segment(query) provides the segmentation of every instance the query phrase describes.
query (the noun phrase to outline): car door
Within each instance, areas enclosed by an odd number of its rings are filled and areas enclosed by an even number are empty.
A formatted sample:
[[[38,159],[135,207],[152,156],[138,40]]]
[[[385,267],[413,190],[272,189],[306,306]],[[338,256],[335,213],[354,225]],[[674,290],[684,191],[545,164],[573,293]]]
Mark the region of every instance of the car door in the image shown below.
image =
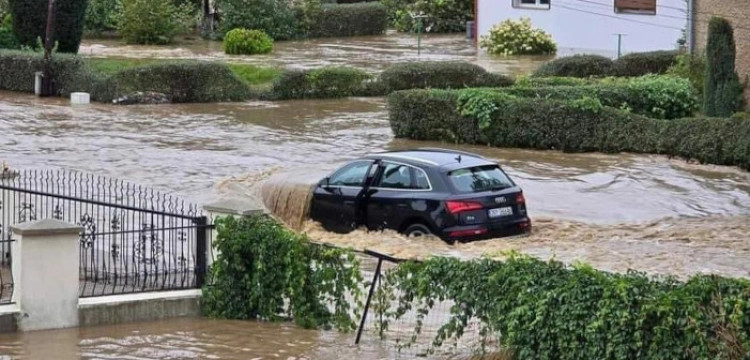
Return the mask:
[[[337,232],[347,232],[353,229],[357,220],[357,214],[358,198],[361,194],[367,177],[376,167],[373,160],[357,160],[346,165],[336,171],[329,177],[318,185],[314,191],[311,209],[311,218],[321,223],[325,229]]]
[[[419,201],[418,193],[429,189],[424,172],[409,165],[385,161],[381,165],[382,169],[372,185],[367,205],[368,227],[375,229],[387,229],[398,230],[401,225],[414,210],[412,204]],[[421,177],[414,175],[424,175],[424,182]]]

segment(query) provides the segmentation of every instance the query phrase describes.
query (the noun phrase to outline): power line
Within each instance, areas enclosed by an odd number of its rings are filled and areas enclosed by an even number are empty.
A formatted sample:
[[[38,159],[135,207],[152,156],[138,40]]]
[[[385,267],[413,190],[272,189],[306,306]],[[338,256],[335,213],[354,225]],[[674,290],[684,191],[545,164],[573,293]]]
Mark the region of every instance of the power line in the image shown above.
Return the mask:
[[[684,18],[680,16],[661,14],[656,14],[656,16],[669,17],[677,19],[687,19],[688,13],[688,9],[684,8],[677,7],[665,5],[658,5],[657,3],[656,7],[676,10],[684,12],[686,14]],[[750,20],[750,17],[746,16],[732,15],[725,15],[713,13],[703,12],[697,12],[696,10],[695,14],[698,15],[719,16],[728,18],[732,18],[742,20]],[[608,4],[596,1],[590,0],[572,0],[575,1],[598,5],[609,8],[612,8],[612,6]],[[739,28],[745,29],[743,26]]]
[[[649,22],[626,18],[619,17],[615,15],[606,14],[590,11],[569,7],[562,5],[555,5],[568,10],[573,11],[595,15],[612,18],[619,20],[630,22],[643,24],[658,27],[669,29],[678,30],[684,30],[681,28],[671,26],[658,24]]]

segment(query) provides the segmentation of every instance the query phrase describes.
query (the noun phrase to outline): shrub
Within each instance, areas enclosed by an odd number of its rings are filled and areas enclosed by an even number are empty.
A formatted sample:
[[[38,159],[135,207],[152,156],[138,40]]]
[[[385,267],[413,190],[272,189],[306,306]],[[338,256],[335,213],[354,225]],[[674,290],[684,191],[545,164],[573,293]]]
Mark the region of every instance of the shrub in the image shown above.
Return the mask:
[[[275,99],[297,99],[320,98],[335,98],[352,96],[358,93],[362,86],[364,81],[369,79],[373,76],[363,71],[358,69],[343,67],[327,67],[323,68],[308,70],[290,70],[286,71],[278,78],[274,84],[272,92]]]
[[[595,81],[587,79],[575,77],[564,77],[566,76],[545,77],[519,76],[515,81],[514,86],[519,87],[538,87],[561,86],[581,86],[594,85]]]
[[[122,8],[117,20],[118,30],[128,44],[162,45],[172,43],[175,36],[185,31],[194,10],[188,5],[180,7],[175,6],[172,0],[122,0]]]
[[[116,96],[124,95],[140,91],[152,91],[167,94],[176,103],[198,103],[247,100],[250,96],[250,92],[247,86],[227,65],[218,63],[178,62],[176,63],[147,65],[124,70],[112,76],[112,82],[116,89]]]
[[[528,87],[520,86],[503,89],[502,91],[519,97],[548,98],[562,100],[577,100],[587,97],[596,98],[605,106],[628,109],[634,113],[661,119],[671,119],[692,116],[698,108],[698,101],[693,88],[688,80],[669,76],[648,75],[643,77],[626,79],[622,78],[607,79],[590,85],[538,87]]]
[[[407,89],[424,88],[438,88],[442,89],[472,87],[499,87],[512,85],[513,80],[502,75],[488,73],[485,69],[475,64],[464,62],[410,62],[394,64],[381,73],[380,80],[388,92]]]
[[[602,76],[606,76],[612,71],[613,63],[611,59],[597,55],[572,55],[574,56],[562,57],[543,64],[533,73],[534,77],[549,77],[553,76],[568,77],[576,77],[580,78]]]
[[[371,35],[377,35],[385,33],[388,25],[387,12],[385,7],[379,2],[369,2],[365,3],[345,4],[332,4],[324,5],[317,23],[312,26],[311,37],[337,37]]]
[[[630,77],[634,77],[649,74],[665,74],[669,68],[677,62],[677,57],[679,54],[677,51],[669,50],[667,51],[659,51],[635,53],[627,54],[614,61],[614,65],[611,72],[611,76]]]
[[[118,7],[121,3],[121,0],[89,0],[89,5],[87,8],[85,18],[85,29],[94,34],[99,34],[105,31],[115,30],[117,26],[116,18],[117,20]]]
[[[48,0],[10,0],[10,10],[13,17],[13,28],[17,39],[21,45],[36,48],[39,39],[44,39],[46,34]],[[88,0],[55,1],[55,14],[54,39],[58,44],[58,51],[64,53],[77,53],[79,48],[83,32],[85,16]]]
[[[689,80],[693,86],[699,99],[703,99],[704,84],[706,77],[706,59],[705,55],[694,55],[686,53],[678,56],[677,61],[673,66],[668,69],[667,74],[673,76],[681,77]]]
[[[13,32],[12,25],[12,18],[10,13],[3,18],[2,24],[0,24],[0,49],[17,49],[21,47],[17,40]]]
[[[257,54],[266,54],[271,52],[273,48],[273,40],[267,34],[260,30],[234,29],[226,34],[223,41],[224,50],[226,54],[244,54],[248,55]]]
[[[451,306],[448,314],[440,314],[446,320],[427,342],[431,345],[427,353],[442,345],[459,343],[469,328],[485,335],[482,341],[510,351],[499,356],[520,360],[541,359],[569,360],[590,359],[676,359],[687,360],[710,359],[746,359],[750,341],[746,334],[750,333],[750,326],[746,314],[750,306],[750,283],[745,279],[724,278],[716,275],[697,275],[684,282],[668,276],[654,277],[633,270],[623,274],[600,271],[584,264],[569,266],[556,260],[544,261],[512,252],[505,261],[500,261],[487,258],[469,261],[448,257],[435,257],[422,262],[405,262],[386,272],[374,300],[373,309],[386,309],[375,314],[377,329],[387,328],[389,323],[404,320],[406,314],[417,313],[420,319],[433,318],[434,304],[444,301],[462,306]],[[419,333],[422,324],[418,320],[413,329],[398,329],[406,334]],[[398,346],[409,347],[418,337],[407,338]]]
[[[704,119],[682,118],[667,121],[649,118],[608,107],[599,107],[587,100],[561,100],[538,98],[522,98],[483,96],[482,101],[495,99],[494,108],[486,105],[476,106],[477,112],[472,114],[471,107],[459,107],[459,98],[466,92],[475,92],[479,90],[410,90],[391,93],[388,98],[389,121],[396,137],[420,140],[435,140],[509,147],[540,149],[554,149],[569,152],[593,151],[610,153],[623,152],[664,154],[696,159],[705,163],[739,166],[750,171],[750,121],[745,119]],[[487,126],[480,129],[480,119],[486,116],[487,109],[491,109]],[[470,101],[463,99],[464,104]]]
[[[42,53],[26,51],[2,50],[0,54],[0,89],[18,92],[34,93],[35,73],[44,70],[44,59]],[[58,93],[64,95],[77,91],[87,90],[85,83],[79,80],[80,76],[85,75],[87,69],[84,60],[77,56],[69,54],[54,54],[51,58],[52,78]]]
[[[300,29],[299,20],[295,11],[288,1],[270,0],[216,0],[215,4],[222,12],[222,20],[220,24],[220,31],[223,35],[236,28],[256,29],[261,30],[277,41],[293,39],[301,36]]]
[[[304,328],[327,329],[333,328],[346,332],[357,329],[358,312],[362,309],[362,287],[363,281],[358,262],[351,252],[342,249],[313,245],[303,236],[297,235],[266,215],[239,219],[228,217],[217,220],[217,237],[214,242],[219,254],[211,269],[210,278],[214,280],[204,288],[201,303],[202,311],[210,317],[246,320],[277,321],[291,317],[296,324]],[[329,310],[329,300],[334,306]]]
[[[707,116],[729,116],[733,113],[741,110],[743,102],[743,90],[738,75],[735,70],[735,61],[736,55],[735,44],[732,25],[726,20],[718,17],[712,17],[709,23],[708,37],[706,46],[707,64],[704,98],[704,111]]]
[[[398,31],[405,32],[416,32],[418,28],[418,24],[410,15],[410,13],[422,13],[428,17],[422,19],[422,31],[430,33],[445,33],[464,32],[466,29],[466,23],[474,18],[474,2],[465,0],[444,0],[440,1],[430,0],[423,1],[405,0],[383,0],[384,5],[388,8],[391,23]]]
[[[492,27],[488,36],[483,36],[480,41],[480,46],[485,49],[489,54],[512,55],[529,55],[554,54],[558,51],[556,44],[550,35],[542,30],[533,28],[530,18],[526,17],[522,17],[519,21],[508,19]]]

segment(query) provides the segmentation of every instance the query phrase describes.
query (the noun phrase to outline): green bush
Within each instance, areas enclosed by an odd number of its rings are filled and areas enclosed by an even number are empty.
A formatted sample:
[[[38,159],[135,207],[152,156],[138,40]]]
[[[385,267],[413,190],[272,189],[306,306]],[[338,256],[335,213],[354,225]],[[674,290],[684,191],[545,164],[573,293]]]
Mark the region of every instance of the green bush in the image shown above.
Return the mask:
[[[389,122],[396,137],[420,140],[433,140],[463,143],[489,144],[494,146],[561,150],[569,152],[593,151],[610,153],[623,152],[664,154],[693,158],[705,163],[739,166],[750,170],[750,121],[743,119],[701,119],[685,118],[669,120],[654,119],[608,107],[598,106],[586,97],[570,100],[500,96],[491,96],[496,90],[473,90],[411,90],[392,93],[388,99]],[[459,98],[465,93],[484,93],[480,101],[463,101],[463,104],[478,104],[482,106],[459,107]],[[480,120],[488,116],[491,120],[480,130]],[[486,99],[496,102],[487,106]]]
[[[126,69],[112,76],[111,81],[116,96],[125,95],[140,91],[152,91],[168,95],[174,103],[199,103],[248,100],[250,96],[250,91],[248,87],[227,65],[219,63],[185,62],[148,65],[144,66]]]
[[[216,0],[215,4],[222,12],[222,19],[220,25],[220,30],[221,34],[225,34],[236,28],[257,29],[263,31],[276,41],[289,40],[303,36],[297,13],[288,1],[270,0]]]
[[[35,73],[44,71],[44,59],[42,53],[26,51],[2,50],[0,54],[0,89],[18,92],[34,93]],[[81,76],[86,76],[87,72],[86,64],[82,58],[71,54],[54,54],[51,59],[52,78],[58,93],[62,95],[67,95],[71,92],[89,90],[88,85],[81,80]]]
[[[466,23],[474,18],[474,2],[466,0],[425,0],[421,1],[407,0],[382,0],[388,11],[390,22],[398,31],[405,32],[416,32],[418,23],[411,18],[410,13],[424,13],[427,17],[423,19],[423,31],[431,33],[447,33],[464,32],[466,29]]]
[[[386,8],[379,2],[365,2],[367,3],[344,4],[328,4],[323,6],[320,16],[316,23],[312,26],[311,37],[337,37],[371,35],[377,35],[385,33],[388,25],[387,12]]]
[[[595,55],[572,55],[574,56],[561,57],[541,65],[533,74],[536,77],[550,77],[554,76],[565,77],[576,77],[581,78],[606,76],[611,73],[613,65],[612,60],[606,57]]]
[[[530,18],[523,17],[519,20],[507,19],[491,28],[488,36],[483,36],[479,43],[482,48],[486,49],[489,54],[510,55],[542,55],[555,54],[557,51],[557,45],[549,34],[540,29],[533,28]]]
[[[362,87],[364,82],[373,76],[359,69],[344,67],[326,67],[322,68],[309,70],[290,70],[286,71],[278,78],[274,84],[272,92],[272,97],[279,100],[290,99],[333,98],[347,97],[357,95]]]
[[[121,4],[121,0],[89,0],[89,5],[87,8],[85,18],[85,30],[86,30],[94,34],[99,34],[105,31],[111,31],[117,29],[117,20],[118,8]]]
[[[598,359],[627,360],[643,359],[654,360],[747,359],[750,342],[750,322],[746,314],[750,311],[750,282],[745,279],[724,278],[716,275],[697,275],[684,282],[671,277],[653,277],[633,270],[623,274],[600,271],[583,264],[568,266],[558,261],[544,261],[512,252],[504,262],[485,258],[468,262],[449,257],[435,257],[421,263],[405,262],[386,272],[374,299],[376,328],[387,329],[389,323],[401,320],[413,311],[420,319],[431,318],[434,303],[445,301],[455,304],[444,317],[446,321],[435,333],[428,355],[438,346],[458,343],[470,327],[480,333],[483,343],[491,343],[501,349],[510,349],[517,360],[545,359],[564,360]],[[414,329],[398,329],[406,334],[419,334],[420,320]],[[408,337],[398,346],[409,347],[417,339]]]
[[[266,54],[271,52],[273,48],[273,40],[267,34],[260,30],[235,29],[228,32],[225,36],[223,42],[224,50],[226,54],[243,54],[247,55],[260,54]]]
[[[248,218],[237,219],[231,216],[217,220],[217,236],[214,243],[219,254],[212,266],[210,276],[211,282],[203,288],[201,303],[203,313],[210,317],[245,320],[278,321],[290,318],[301,327],[327,330],[332,328],[346,332],[356,330],[361,303],[363,281],[358,262],[351,252],[342,249],[313,245],[303,236],[295,234],[268,216],[261,215]]]
[[[670,51],[659,51],[635,53],[627,54],[614,61],[614,65],[611,72],[611,76],[628,77],[634,77],[649,74],[665,74],[669,68],[677,62],[677,56],[680,54],[676,51],[668,50]]]
[[[12,23],[12,17],[9,13],[2,18],[3,21],[0,25],[0,49],[17,49],[21,47],[17,40],[13,32]]]
[[[709,23],[708,36],[706,48],[707,64],[704,97],[704,111],[707,116],[730,116],[735,112],[740,111],[743,106],[743,90],[735,66],[736,52],[733,28],[727,20],[717,17],[712,17]]]
[[[588,79],[575,77],[567,77],[563,76],[547,77],[519,76],[515,81],[514,86],[519,87],[538,87],[561,86],[584,86],[596,84],[596,81]]]
[[[517,86],[503,89],[502,91],[512,95],[530,98],[548,98],[560,100],[578,100],[586,97],[597,98],[604,106],[626,109],[634,113],[661,119],[672,119],[691,116],[698,110],[698,101],[693,88],[688,80],[675,77],[660,75],[648,75],[637,78],[609,78],[590,85],[538,87]]]
[[[439,88],[443,89],[473,87],[500,87],[512,85],[513,80],[503,75],[488,73],[483,67],[467,62],[452,62],[429,61],[425,62],[409,62],[394,64],[383,71],[380,76],[380,80],[388,92],[407,89],[426,88]]]
[[[695,89],[699,99],[703,99],[704,84],[706,77],[706,58],[704,54],[696,55],[685,53],[678,56],[677,61],[673,66],[668,69],[667,74],[672,76],[681,77],[689,80]]]
[[[187,30],[194,10],[188,5],[181,7],[175,6],[172,0],[122,0],[122,7],[117,19],[118,30],[128,44],[162,45],[172,43],[175,36]]]
[[[45,39],[46,33],[48,0],[9,0],[10,10],[14,20],[13,25],[15,35],[21,45],[33,48],[37,47],[38,39]],[[58,51],[64,53],[77,53],[79,48],[83,32],[85,16],[88,0],[68,0],[55,2],[55,14],[54,39],[58,44]]]

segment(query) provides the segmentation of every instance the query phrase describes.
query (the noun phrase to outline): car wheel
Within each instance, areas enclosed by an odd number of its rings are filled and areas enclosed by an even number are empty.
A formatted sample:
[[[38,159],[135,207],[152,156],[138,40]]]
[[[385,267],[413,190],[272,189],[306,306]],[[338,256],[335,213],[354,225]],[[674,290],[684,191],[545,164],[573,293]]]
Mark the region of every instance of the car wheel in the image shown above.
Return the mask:
[[[406,228],[407,229],[403,233],[408,237],[413,237],[430,236],[433,234],[432,233],[428,227],[422,224],[413,224]]]

